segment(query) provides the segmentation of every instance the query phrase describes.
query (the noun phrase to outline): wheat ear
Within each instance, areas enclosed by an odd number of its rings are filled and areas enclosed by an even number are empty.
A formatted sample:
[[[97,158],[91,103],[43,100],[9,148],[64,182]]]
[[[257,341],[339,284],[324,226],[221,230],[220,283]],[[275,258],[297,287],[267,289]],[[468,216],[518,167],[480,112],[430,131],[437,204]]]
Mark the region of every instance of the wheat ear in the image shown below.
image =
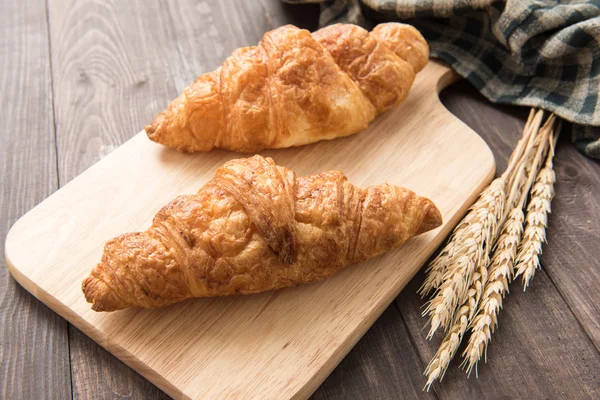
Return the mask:
[[[511,157],[511,161],[507,169],[508,181],[512,182],[507,201],[507,209],[502,218],[500,235],[496,243],[494,252],[488,267],[486,280],[478,293],[481,303],[477,302],[478,308],[469,325],[472,331],[467,347],[463,353],[464,360],[462,365],[467,366],[468,374],[482,356],[486,345],[490,339],[496,324],[496,312],[501,307],[504,290],[508,291],[508,286],[512,273],[512,263],[514,259],[522,231],[523,215],[520,208],[509,212],[516,204],[525,183],[524,174],[526,170],[526,162],[531,160],[535,145],[541,122],[541,118],[533,125],[526,124],[523,133],[523,137]],[[540,118],[544,113],[539,113]]]
[[[504,219],[505,188],[516,167],[521,165],[522,155],[530,151],[540,127],[544,114],[542,110],[536,111],[532,110],[524,129],[523,135],[511,157],[507,169],[502,176],[493,181],[483,192],[477,202],[471,207],[470,211],[455,229],[452,238],[432,263],[425,281],[420,290],[421,294],[426,294],[435,288],[436,291],[432,299],[428,302],[423,314],[430,316],[430,327],[428,338],[432,337],[435,332],[440,326],[447,329],[453,315],[459,307],[467,302],[467,295],[472,283],[473,272],[482,266],[487,268],[492,245],[495,242],[499,226],[498,222]],[[478,284],[485,285],[485,281]]]
[[[431,337],[440,320],[451,318],[448,330],[438,350],[426,369],[427,381],[425,388],[428,389],[436,379],[442,379],[451,360],[456,353],[467,328],[475,315],[482,297],[485,295],[484,288],[487,287],[489,256],[491,249],[491,244],[495,242],[499,224],[507,217],[501,206],[497,208],[487,208],[488,216],[494,215],[494,223],[488,225],[488,229],[482,229],[485,225],[481,223],[482,212],[479,207],[483,205],[484,194],[496,185],[502,189],[498,203],[504,203],[505,198],[504,189],[508,182],[512,181],[515,169],[524,170],[525,166],[523,159],[528,157],[534,147],[543,116],[543,111],[536,112],[532,110],[524,129],[522,138],[517,145],[510,159],[507,169],[503,175],[492,183],[481,196],[480,201],[473,206],[471,211],[455,230],[453,237],[437,259],[446,263],[439,290],[428,306],[436,307],[436,312],[431,319],[432,326],[428,336]],[[477,262],[466,264],[470,267],[474,264],[474,272],[470,274],[467,270],[452,275],[453,262],[470,243],[466,239],[472,238],[474,230],[481,229],[481,235],[487,235],[486,241],[478,247],[483,250]],[[458,310],[452,315],[450,310],[454,302],[454,297],[456,293],[451,290],[444,292],[449,278],[459,282],[461,278],[468,282],[468,289],[462,302],[458,302],[455,306]],[[513,205],[515,193],[511,192],[509,206]],[[470,259],[463,254],[463,262]],[[439,297],[445,293],[445,297]]]
[[[459,224],[455,228],[450,238],[445,246],[429,265],[426,271],[426,277],[418,292],[424,296],[434,291],[438,290],[444,280],[444,275],[448,270],[448,266],[458,250],[463,239],[467,238],[470,234],[468,228],[477,222],[478,216],[474,211],[477,205],[476,203],[470,210],[471,210]],[[544,114],[544,110],[539,110],[531,109],[528,119],[525,125],[522,138],[518,143],[510,158],[508,167],[503,176],[506,184],[513,171],[519,164],[522,154],[530,149],[533,143],[533,139],[539,130]]]
[[[488,255],[491,245],[490,241],[494,237],[497,223],[503,212],[505,196],[504,192],[505,176],[496,179],[486,188],[465,219],[461,224],[455,247],[448,252],[453,257],[448,257],[446,271],[442,277],[443,281],[434,297],[428,303],[422,315],[429,315],[431,327],[428,334],[428,338],[432,337],[435,332],[440,326],[446,328],[452,320],[457,308],[467,300],[468,291],[473,281],[474,273]]]
[[[507,170],[485,190],[467,215],[455,229],[449,242],[430,266],[426,282],[420,289],[423,294],[435,289],[437,290],[423,313],[430,316],[431,329],[428,334],[429,339],[440,326],[445,327],[447,331],[438,350],[426,369],[427,382],[424,388],[428,390],[436,379],[442,379],[452,359],[455,355],[468,327],[471,326],[476,313],[481,309],[480,304],[486,293],[484,289],[488,288],[488,267],[492,245],[496,240],[499,228],[507,217],[504,206],[512,207],[516,203],[515,196],[519,197],[523,188],[524,176],[533,157],[533,152],[542,142],[538,136],[544,112],[532,110],[524,129],[522,137],[511,156]],[[512,187],[506,203],[505,188]],[[497,275],[504,273],[496,267],[494,279],[498,279]],[[551,123],[554,117],[550,117],[544,128]],[[506,287],[511,275],[507,275]],[[520,229],[524,218],[520,218]]]
[[[516,271],[515,278],[523,274],[523,285],[525,291],[528,286],[535,273],[536,269],[540,267],[539,258],[542,252],[542,244],[546,239],[547,216],[551,211],[551,203],[554,193],[555,174],[553,168],[554,149],[560,130],[560,125],[557,129],[557,133],[549,138],[549,149],[544,167],[537,174],[535,183],[531,189],[530,194],[530,199],[527,209],[526,225],[523,236],[523,240],[518,254],[515,267]]]
[[[524,154],[523,159],[514,179],[507,203],[511,209],[503,226],[493,254],[489,269],[489,279],[485,287],[480,305],[476,315],[470,324],[471,334],[467,346],[462,354],[464,358],[462,365],[469,375],[485,353],[488,344],[497,325],[497,315],[502,307],[502,299],[509,290],[508,286],[514,272],[514,263],[523,231],[523,224],[524,220],[523,207],[532,182],[531,177],[536,174],[542,155],[545,151],[548,138],[551,133],[555,118],[551,117],[547,121],[537,142],[537,148],[531,148],[530,152],[535,154]],[[530,165],[529,176],[524,175]]]
[[[427,380],[424,389],[428,391],[433,383],[437,379],[442,380],[452,359],[457,351],[463,336],[468,326],[468,316],[470,312],[468,305],[463,305],[458,311],[454,317],[452,328],[448,330],[442,342],[435,355],[426,368],[425,373]]]

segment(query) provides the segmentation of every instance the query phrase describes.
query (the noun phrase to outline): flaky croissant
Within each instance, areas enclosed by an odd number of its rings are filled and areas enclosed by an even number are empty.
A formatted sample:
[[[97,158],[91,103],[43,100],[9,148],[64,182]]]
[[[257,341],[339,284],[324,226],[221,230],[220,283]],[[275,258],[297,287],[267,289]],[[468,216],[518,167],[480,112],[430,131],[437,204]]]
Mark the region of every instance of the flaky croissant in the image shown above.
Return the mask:
[[[217,70],[199,77],[145,128],[149,139],[186,152],[207,151],[215,147],[244,152],[255,152],[265,148],[279,148],[302,145],[321,140],[351,135],[365,128],[376,115],[401,103],[407,96],[415,76],[427,63],[429,51],[427,43],[413,26],[397,23],[379,24],[372,32],[351,24],[338,24],[326,27],[312,34],[289,24],[266,33],[258,46],[237,49]]]
[[[287,168],[276,165],[271,158],[255,157],[230,161],[216,171],[215,176],[197,194],[178,197],[157,213],[150,228],[144,232],[124,234],[106,243],[101,261],[83,282],[82,290],[95,311],[111,311],[131,307],[159,307],[190,298],[254,293],[293,286],[303,283],[324,279],[349,264],[360,262],[384,253],[414,236],[437,227],[442,223],[441,214],[433,203],[409,190],[386,184],[361,189],[349,183],[342,172],[331,171],[300,178]]]

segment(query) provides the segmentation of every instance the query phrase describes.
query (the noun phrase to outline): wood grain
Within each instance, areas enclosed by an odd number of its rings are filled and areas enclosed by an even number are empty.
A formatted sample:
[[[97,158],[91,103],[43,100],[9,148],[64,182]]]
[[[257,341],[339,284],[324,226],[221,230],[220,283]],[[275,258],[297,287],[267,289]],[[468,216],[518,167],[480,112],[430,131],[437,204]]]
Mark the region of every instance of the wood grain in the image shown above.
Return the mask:
[[[244,398],[270,398],[305,397],[313,392],[416,272],[493,174],[494,163],[489,150],[478,136],[445,110],[438,99],[436,88],[448,80],[449,70],[431,62],[419,75],[408,99],[402,106],[381,116],[368,129],[351,137],[295,148],[263,152],[301,175],[332,169],[342,169],[353,183],[364,186],[384,181],[408,187],[433,200],[444,215],[445,223],[441,228],[414,239],[381,257],[345,270],[325,281],[292,289],[258,295],[189,301],[158,310],[130,310],[114,313],[94,313],[81,294],[80,283],[100,258],[104,241],[121,233],[145,229],[157,210],[178,194],[194,192],[211,177],[215,169],[238,154],[220,151],[191,155],[176,152],[151,142],[143,132],[79,176],[27,214],[11,230],[7,238],[7,261],[12,273],[27,289],[113,353],[171,395],[194,398],[221,398],[234,395]]]
[[[482,364],[479,369],[479,379],[469,378],[459,369],[460,357],[453,362],[443,382],[434,386],[440,399],[471,398],[597,398],[600,393],[600,380],[596,371],[600,371],[600,356],[571,308],[563,299],[565,291],[574,298],[586,301],[588,297],[577,292],[578,288],[565,285],[555,285],[550,278],[554,270],[564,270],[564,264],[551,253],[558,247],[563,253],[575,257],[568,244],[553,243],[551,238],[542,259],[545,270],[537,273],[530,288],[524,294],[520,282],[514,282],[499,318],[499,329],[494,335],[488,351],[488,364]],[[526,110],[509,107],[494,106],[488,103],[464,81],[447,91],[456,94],[450,102],[444,93],[441,97],[452,112],[481,133],[482,137],[492,146],[498,165],[497,173],[501,173],[506,166],[507,159],[520,135],[526,116]],[[423,329],[426,320],[418,315],[424,302],[415,293],[425,277],[420,272],[396,300],[423,362],[427,363],[434,354],[441,339],[440,334],[430,342],[426,341]],[[550,218],[549,238],[555,237],[563,232],[555,228],[556,205],[564,194],[559,163],[557,158],[558,181],[554,212]],[[580,164],[597,165],[574,152],[567,143],[560,143],[559,154],[567,147],[572,159],[579,159]],[[582,310],[597,322],[598,312],[594,314],[593,307]],[[593,250],[589,246],[580,259],[585,262],[586,255],[591,258]],[[569,271],[562,274],[578,280],[586,277],[574,278],[577,272]],[[593,263],[588,262],[585,270],[590,275]]]
[[[178,60],[178,52],[170,30],[171,23],[165,4],[157,1],[99,2],[94,0],[76,1],[51,0],[49,4],[50,36],[53,44],[52,55],[54,82],[54,101],[57,117],[57,146],[59,162],[58,169],[62,186],[116,148],[153,117],[165,99],[176,95],[170,70],[174,67],[171,60]],[[73,397],[84,399],[109,398],[152,399],[165,397],[164,393],[99,346],[73,326],[69,326],[70,354],[72,369]]]
[[[0,175],[0,251],[4,253],[4,238],[10,226],[25,212],[57,189],[56,162],[54,148],[54,121],[52,111],[51,81],[45,5],[43,1],[28,0],[20,2],[2,1],[0,5],[3,15],[0,38],[0,102],[2,106],[2,129],[0,133],[0,162],[2,171]],[[66,322],[23,290],[9,275],[2,256],[0,273],[0,399],[69,398],[71,390]]]
[[[600,289],[600,203],[600,163],[586,158],[579,154],[570,143],[569,130],[563,133],[558,147],[555,164],[557,179],[555,199],[552,204],[553,210],[549,221],[548,240],[541,260],[545,270],[565,301],[596,347],[600,352]]]
[[[310,17],[318,7],[300,7],[267,0],[251,2],[244,0],[234,0],[226,2],[194,1],[168,2],[168,14],[171,21],[178,57],[171,70],[178,94],[198,76],[215,69],[238,47],[255,46],[266,32],[282,25],[291,23],[305,29],[313,30],[317,28],[315,19]],[[165,107],[171,99],[166,97],[164,104]]]
[[[49,3],[50,33],[53,44],[52,55],[58,155],[60,180],[63,185],[109,153],[140,130],[154,115],[165,99],[176,95],[170,71],[172,59],[176,59],[177,52],[169,35],[170,23],[165,4],[157,2],[100,2],[93,0],[53,0]]]

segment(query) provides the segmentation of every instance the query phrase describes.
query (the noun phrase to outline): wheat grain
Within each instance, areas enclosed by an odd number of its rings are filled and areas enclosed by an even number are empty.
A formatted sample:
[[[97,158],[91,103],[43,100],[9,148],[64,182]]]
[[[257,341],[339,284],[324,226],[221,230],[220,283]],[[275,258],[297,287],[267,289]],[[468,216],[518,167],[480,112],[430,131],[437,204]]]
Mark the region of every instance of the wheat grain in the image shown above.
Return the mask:
[[[418,290],[418,292],[422,297],[427,295],[440,286],[442,282],[444,273],[446,272],[446,267],[449,257],[449,249],[444,248],[430,264],[426,271],[426,278],[421,286]],[[450,248],[454,247],[454,243],[451,239],[447,244]]]
[[[477,204],[476,202],[469,210],[467,215],[463,219],[455,228],[451,237],[446,245],[440,252],[436,258],[432,261],[426,271],[427,275],[425,280],[418,292],[423,296],[438,288],[442,282],[450,260],[454,259],[460,246],[456,243],[460,243],[471,235],[470,227],[477,223],[481,216],[476,212]]]
[[[423,296],[439,288],[446,272],[449,261],[454,258],[459,248],[457,244],[468,238],[471,234],[468,228],[477,222],[479,215],[475,212],[470,212],[455,229],[450,239],[444,248],[440,252],[436,258],[432,261],[426,271],[427,275],[425,280],[418,292]],[[475,210],[472,206],[471,211]]]

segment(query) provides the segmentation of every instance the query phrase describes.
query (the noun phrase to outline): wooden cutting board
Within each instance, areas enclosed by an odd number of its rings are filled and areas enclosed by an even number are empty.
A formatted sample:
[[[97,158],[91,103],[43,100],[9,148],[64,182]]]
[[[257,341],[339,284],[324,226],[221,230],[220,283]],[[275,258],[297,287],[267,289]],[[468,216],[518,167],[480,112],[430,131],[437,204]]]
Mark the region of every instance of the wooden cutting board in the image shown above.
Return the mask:
[[[263,399],[306,398],[316,389],[433,253],[494,174],[495,164],[490,150],[479,136],[447,111],[438,99],[438,92],[456,78],[446,67],[432,62],[418,76],[409,98],[401,107],[378,117],[368,129],[354,136],[292,149],[266,151],[262,153],[302,175],[333,169],[343,170],[352,183],[364,186],[386,182],[407,187],[433,200],[442,212],[445,221],[442,227],[413,239],[385,255],[358,265],[351,266],[326,281],[264,294],[227,298],[191,300],[158,310],[127,310],[111,313],[94,313],[82,295],[81,282],[100,259],[104,242],[122,233],[147,229],[156,211],[177,195],[196,192],[223,163],[241,155],[224,151],[193,155],[181,154],[151,142],[142,132],[52,195],[20,219],[11,229],[6,239],[7,264],[15,279],[35,296],[120,359],[175,398],[224,398]]]

